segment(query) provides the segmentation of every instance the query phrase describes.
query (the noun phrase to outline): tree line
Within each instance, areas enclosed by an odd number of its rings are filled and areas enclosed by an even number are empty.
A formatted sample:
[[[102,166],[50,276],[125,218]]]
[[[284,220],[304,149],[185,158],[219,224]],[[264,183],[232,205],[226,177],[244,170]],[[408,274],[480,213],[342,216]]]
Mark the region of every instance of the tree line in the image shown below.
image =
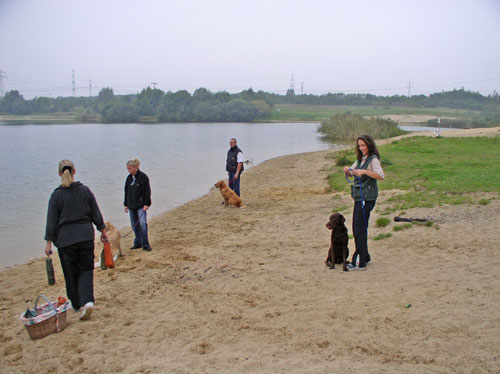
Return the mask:
[[[125,95],[115,95],[111,87],[101,88],[97,97],[36,97],[27,101],[18,90],[13,90],[6,93],[0,100],[0,113],[22,115],[60,113],[73,113],[80,122],[106,122],[111,123],[148,122],[247,122],[270,119],[273,107],[282,104],[320,105],[339,106],[365,106],[430,108],[443,107],[481,111],[500,122],[500,97],[496,92],[485,97],[479,93],[460,89],[432,94],[428,96],[420,95],[409,97],[400,95],[386,96],[378,96],[370,94],[356,94],[330,93],[322,95],[297,95],[290,88],[285,95],[281,95],[262,91],[255,92],[252,88],[233,94],[223,91],[214,93],[204,88],[197,89],[192,94],[185,90],[165,92],[156,88],[147,87],[137,94]]]

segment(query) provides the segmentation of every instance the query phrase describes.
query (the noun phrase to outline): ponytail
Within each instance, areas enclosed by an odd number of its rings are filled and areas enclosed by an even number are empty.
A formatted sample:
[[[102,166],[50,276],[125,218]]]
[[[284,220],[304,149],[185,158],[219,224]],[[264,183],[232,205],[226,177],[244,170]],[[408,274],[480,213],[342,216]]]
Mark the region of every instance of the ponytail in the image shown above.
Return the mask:
[[[62,160],[59,164],[59,173],[61,173],[62,182],[61,183],[62,188],[66,188],[70,187],[74,180],[73,178],[74,168],[74,164],[69,160]]]
[[[70,187],[73,181],[73,178],[70,171],[72,169],[65,169],[62,174],[62,184],[61,182],[62,187],[66,188]]]

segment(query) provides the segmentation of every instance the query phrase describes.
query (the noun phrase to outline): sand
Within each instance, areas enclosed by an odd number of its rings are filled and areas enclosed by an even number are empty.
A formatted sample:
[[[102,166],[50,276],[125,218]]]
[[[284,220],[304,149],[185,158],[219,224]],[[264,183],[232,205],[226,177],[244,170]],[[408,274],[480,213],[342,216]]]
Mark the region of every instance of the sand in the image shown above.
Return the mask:
[[[0,373],[302,373],[483,373],[500,371],[500,258],[496,256],[500,240],[500,201],[497,194],[476,194],[496,198],[488,205],[462,205],[409,210],[405,216],[433,219],[434,227],[417,226],[398,232],[391,231],[394,223],[385,228],[376,228],[374,222],[395,191],[383,191],[371,219],[369,246],[373,261],[364,272],[342,272],[340,266],[331,271],[325,265],[330,233],[325,226],[330,213],[339,207],[345,213],[350,234],[352,202],[349,196],[329,191],[326,175],[332,170],[332,150],[281,157],[266,162],[245,172],[242,179],[242,197],[248,209],[225,208],[218,190],[213,189],[205,196],[152,219],[149,226],[153,252],[131,251],[132,236],[122,239],[125,257],[118,260],[114,270],[95,270],[96,307],[91,321],[79,321],[77,312],[68,311],[68,325],[64,331],[35,341],[30,339],[19,319],[20,314],[40,292],[54,298],[65,293],[63,275],[56,255],[56,286],[47,285],[43,258],[0,272],[0,356]],[[500,129],[459,130],[454,136],[496,135]],[[393,233],[391,238],[375,241],[376,234]],[[355,250],[352,238],[349,250]]]

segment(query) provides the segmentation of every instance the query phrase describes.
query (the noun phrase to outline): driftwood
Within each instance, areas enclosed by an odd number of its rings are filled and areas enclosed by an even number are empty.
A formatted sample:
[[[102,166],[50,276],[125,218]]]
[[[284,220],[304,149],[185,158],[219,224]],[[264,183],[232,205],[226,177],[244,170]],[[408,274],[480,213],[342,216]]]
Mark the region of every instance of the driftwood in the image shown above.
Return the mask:
[[[418,218],[407,218],[396,216],[395,218],[394,216],[394,221],[397,222],[426,222],[430,221],[428,219]]]

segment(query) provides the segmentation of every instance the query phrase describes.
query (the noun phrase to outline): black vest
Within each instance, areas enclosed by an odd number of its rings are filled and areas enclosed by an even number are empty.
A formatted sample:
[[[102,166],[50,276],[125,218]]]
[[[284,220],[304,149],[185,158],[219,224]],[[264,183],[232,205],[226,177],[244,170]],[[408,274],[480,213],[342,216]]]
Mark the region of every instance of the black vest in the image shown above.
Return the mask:
[[[361,192],[362,192],[364,201],[376,201],[378,196],[378,187],[377,180],[366,175],[362,175],[361,177],[355,178],[355,182],[351,186],[351,197],[356,201],[362,201]],[[372,159],[378,157],[375,155],[370,155],[362,165],[358,162],[355,169],[367,169]],[[361,180],[361,188],[360,190],[359,180]]]
[[[236,146],[231,148],[230,148],[227,154],[226,167],[226,171],[233,173],[237,172],[237,167],[238,163],[237,160],[237,156],[239,152],[243,152]],[[240,173],[244,170],[243,164],[242,162]]]

